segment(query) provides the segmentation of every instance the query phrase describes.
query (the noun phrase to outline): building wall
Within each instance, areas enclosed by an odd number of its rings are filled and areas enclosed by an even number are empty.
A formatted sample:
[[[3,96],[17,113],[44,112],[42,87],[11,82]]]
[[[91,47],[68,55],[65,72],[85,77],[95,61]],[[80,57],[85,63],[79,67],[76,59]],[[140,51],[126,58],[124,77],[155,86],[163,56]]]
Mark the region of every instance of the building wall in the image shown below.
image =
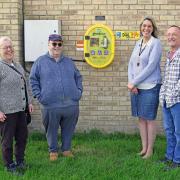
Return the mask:
[[[90,130],[95,128],[103,131],[110,132],[118,131],[123,132],[132,133],[137,131],[137,120],[131,117],[129,96],[127,88],[127,67],[130,55],[136,41],[122,41],[116,40],[115,55],[113,63],[105,69],[97,69],[93,68],[83,61],[83,52],[76,51],[76,47],[75,46],[76,40],[83,39],[83,36],[88,27],[96,23],[102,23],[108,25],[114,33],[119,30],[139,30],[139,25],[143,17],[148,16],[152,16],[156,21],[159,31],[160,38],[164,47],[163,51],[164,55],[167,48],[164,34],[168,26],[173,24],[180,25],[180,0],[104,0],[24,0],[22,4],[20,0],[0,0],[0,8],[2,9],[0,12],[0,35],[10,35],[15,41],[16,48],[18,49],[20,60],[23,56],[22,45],[20,49],[19,46],[23,39],[22,20],[47,20],[49,19],[62,21],[62,33],[64,41],[64,54],[72,57],[75,59],[80,60],[80,62],[75,62],[83,76],[84,93],[80,103],[80,116],[77,128],[78,131]],[[35,111],[33,114],[33,121],[30,127],[39,130],[43,129],[41,120],[39,104],[34,99]],[[158,131],[162,133],[162,118],[160,109],[159,107],[158,118]],[[105,15],[105,21],[95,21],[95,15]],[[27,66],[30,70],[31,64],[27,64]],[[162,67],[165,56],[162,59]],[[21,15],[23,11],[24,16]]]
[[[22,0],[0,0],[0,36],[9,36],[13,39],[16,52],[17,61],[22,62],[22,49],[23,51],[22,45],[23,47],[22,34],[23,25],[22,16]]]

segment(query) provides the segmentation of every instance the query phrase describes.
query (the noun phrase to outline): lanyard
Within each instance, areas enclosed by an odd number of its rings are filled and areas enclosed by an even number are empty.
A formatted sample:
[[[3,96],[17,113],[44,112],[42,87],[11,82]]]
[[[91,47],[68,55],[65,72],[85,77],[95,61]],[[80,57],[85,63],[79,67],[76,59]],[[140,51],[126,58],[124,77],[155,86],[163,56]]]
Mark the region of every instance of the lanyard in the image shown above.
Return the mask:
[[[143,43],[143,39],[142,39],[139,52],[139,56],[142,54],[145,49],[147,44],[142,48]]]
[[[145,49],[147,44],[144,44],[146,45],[142,48],[143,43],[143,39],[142,39],[140,47],[138,60],[137,65],[138,67],[140,64],[140,57],[141,55]]]

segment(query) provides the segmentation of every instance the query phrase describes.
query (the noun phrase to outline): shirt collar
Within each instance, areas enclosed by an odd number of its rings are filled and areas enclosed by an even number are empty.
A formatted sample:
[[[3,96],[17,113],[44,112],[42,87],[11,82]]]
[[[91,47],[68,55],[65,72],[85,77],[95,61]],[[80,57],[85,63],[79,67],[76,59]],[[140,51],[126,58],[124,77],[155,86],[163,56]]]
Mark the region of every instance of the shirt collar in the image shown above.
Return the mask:
[[[175,58],[177,55],[178,54],[180,54],[180,46],[175,52],[172,58],[171,59],[171,60]],[[170,54],[170,51],[168,51],[166,55],[167,59],[170,60],[170,56],[169,58]]]
[[[150,46],[155,38],[152,36],[151,36],[149,40],[146,44],[146,46]],[[141,40],[139,41],[139,45],[140,47],[143,39],[143,38],[141,38]]]
[[[0,58],[0,61],[8,65],[12,65],[12,63],[14,67],[16,64],[13,60],[11,64],[10,64],[6,62],[6,61]]]

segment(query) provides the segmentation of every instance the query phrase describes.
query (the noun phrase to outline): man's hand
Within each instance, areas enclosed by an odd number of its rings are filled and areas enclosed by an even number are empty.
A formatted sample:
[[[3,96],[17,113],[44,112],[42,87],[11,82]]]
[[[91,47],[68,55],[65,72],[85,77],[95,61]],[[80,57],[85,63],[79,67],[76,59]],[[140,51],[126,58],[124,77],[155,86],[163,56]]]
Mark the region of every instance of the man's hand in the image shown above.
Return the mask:
[[[2,112],[0,112],[0,122],[4,122],[6,119],[6,115]]]

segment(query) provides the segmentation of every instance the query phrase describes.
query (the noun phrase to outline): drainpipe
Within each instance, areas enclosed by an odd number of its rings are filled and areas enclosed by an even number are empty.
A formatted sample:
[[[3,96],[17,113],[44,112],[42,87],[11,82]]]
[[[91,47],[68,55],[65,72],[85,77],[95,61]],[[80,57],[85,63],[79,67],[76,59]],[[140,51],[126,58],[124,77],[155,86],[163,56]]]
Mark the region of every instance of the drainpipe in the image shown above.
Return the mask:
[[[30,71],[26,68],[25,55],[25,46],[24,41],[25,43],[24,38],[25,40],[24,33],[24,13],[25,15],[24,8],[24,0],[21,0],[22,4],[22,43],[23,47],[22,54],[23,60],[22,61],[22,65],[26,73],[27,72],[29,75]]]

